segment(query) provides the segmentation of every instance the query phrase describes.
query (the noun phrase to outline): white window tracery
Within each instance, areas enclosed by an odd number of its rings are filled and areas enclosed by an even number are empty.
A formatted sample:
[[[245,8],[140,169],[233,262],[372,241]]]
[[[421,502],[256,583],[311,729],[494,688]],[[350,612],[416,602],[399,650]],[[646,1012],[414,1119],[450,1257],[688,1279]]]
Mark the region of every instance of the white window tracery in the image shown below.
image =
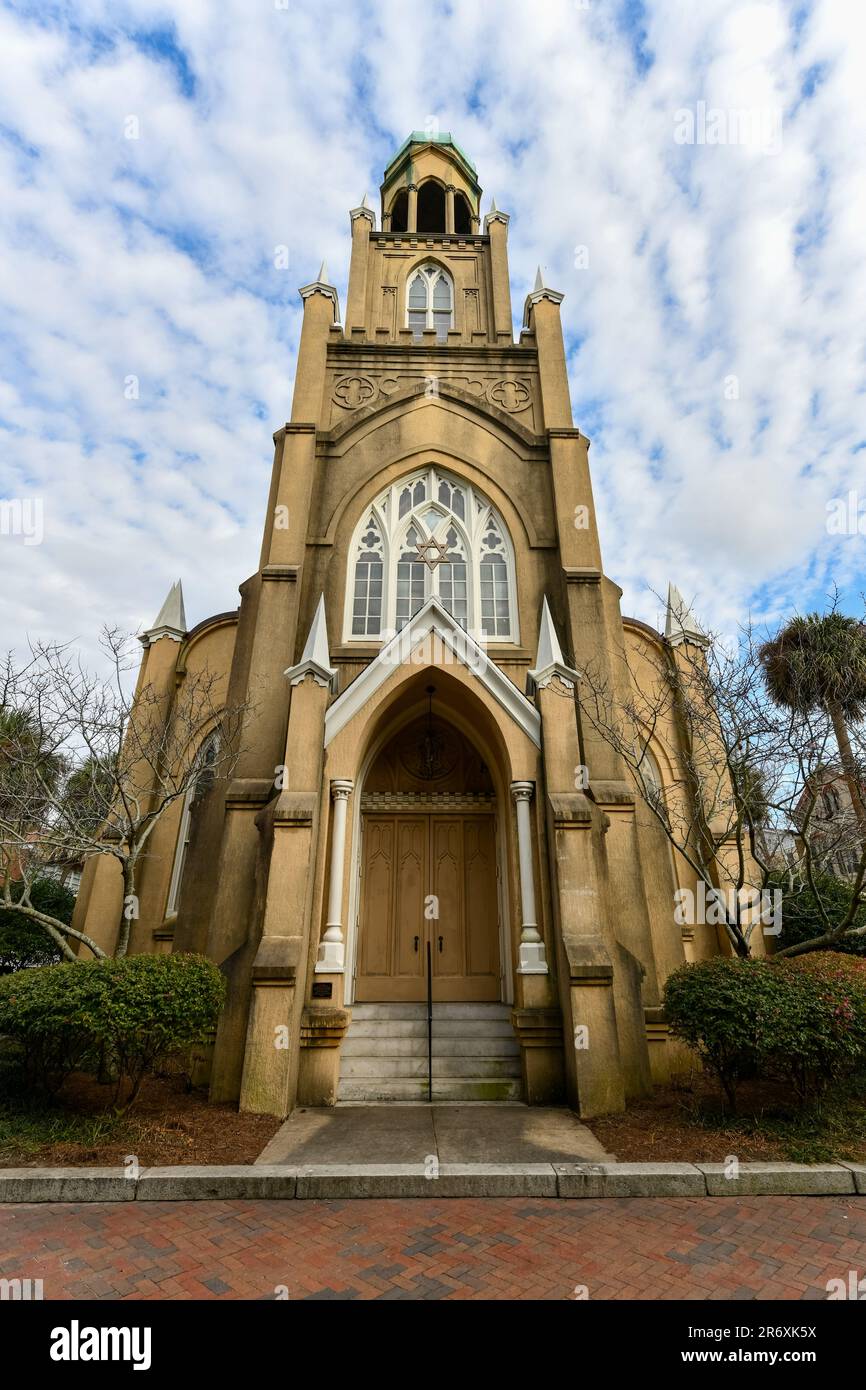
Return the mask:
[[[423,332],[435,328],[438,341],[445,341],[449,330],[454,326],[453,315],[454,298],[452,281],[446,271],[436,264],[426,264],[419,267],[409,279],[407,286],[406,322],[416,340],[420,339]]]
[[[428,467],[391,485],[374,501],[356,530],[351,547],[344,637],[346,641],[383,640],[403,627],[433,593],[458,622],[471,633],[491,641],[518,641],[514,554],[505,524],[490,502],[471,485],[438,468]]]

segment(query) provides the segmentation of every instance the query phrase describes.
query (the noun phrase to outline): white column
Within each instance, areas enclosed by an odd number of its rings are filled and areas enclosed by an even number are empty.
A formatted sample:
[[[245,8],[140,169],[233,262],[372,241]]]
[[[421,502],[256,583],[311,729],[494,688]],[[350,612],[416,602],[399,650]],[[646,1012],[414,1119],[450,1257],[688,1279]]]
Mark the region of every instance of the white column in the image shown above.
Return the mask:
[[[534,783],[527,781],[519,781],[511,783],[511,790],[516,806],[522,921],[518,973],[533,974],[548,974],[544,944],[537,928],[530,805],[534,790]]]
[[[345,947],[341,921],[348,800],[354,787],[351,780],[338,779],[331,782],[331,794],[334,804],[333,815],[328,905],[326,928],[320,943],[315,971],[321,973],[343,973],[345,968]]]

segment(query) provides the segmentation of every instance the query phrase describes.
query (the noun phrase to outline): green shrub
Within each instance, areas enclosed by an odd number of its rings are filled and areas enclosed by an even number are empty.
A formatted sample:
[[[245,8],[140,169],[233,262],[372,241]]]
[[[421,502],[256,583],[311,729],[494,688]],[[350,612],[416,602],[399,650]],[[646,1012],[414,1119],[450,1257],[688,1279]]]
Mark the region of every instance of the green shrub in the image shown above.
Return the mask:
[[[698,1053],[707,1069],[718,1078],[730,1107],[735,1108],[738,1081],[753,1073],[788,1081],[802,1104],[866,1062],[866,962],[829,952],[775,963],[722,957],[682,967],[671,975],[665,988],[664,1007],[673,1035],[684,1040]]]
[[[790,1077],[802,1101],[862,1067],[866,1059],[866,960],[832,951],[826,951],[780,960],[777,966],[792,987],[789,1006],[779,1022],[773,1057],[768,1058],[768,1067],[781,1077]]]
[[[0,906],[0,975],[23,969],[60,962],[61,952],[42,925],[20,913]],[[33,884],[31,892],[32,905],[47,915],[67,924],[71,923],[76,895],[54,879],[40,879]],[[15,902],[21,898],[22,884],[12,884],[12,897]]]
[[[816,904],[815,895],[808,883],[795,879],[792,885],[790,875],[781,872],[773,875],[770,886],[782,891],[782,930],[778,940],[779,948],[789,947],[822,935],[827,929]],[[851,883],[825,872],[818,872],[813,876],[816,889],[832,926],[838,926],[847,918],[853,887]],[[866,935],[863,936],[843,939],[832,948],[834,952],[866,957]],[[866,904],[860,904],[851,925],[857,927],[866,926]]]
[[[785,987],[780,972],[766,962],[718,957],[682,966],[668,978],[664,993],[664,1010],[673,1035],[683,1040],[698,1053],[705,1066],[719,1081],[731,1109],[735,1109],[737,1083],[759,1066],[767,1036],[778,1008],[778,996]]]
[[[131,1105],[146,1074],[165,1056],[209,1039],[224,999],[225,983],[217,967],[202,956],[173,954],[156,956],[142,955],[74,964],[66,963],[17,973],[0,979],[0,1033],[24,1044],[28,1067],[35,1083],[54,1091],[73,1070],[92,1070],[115,1081],[115,1104]]]

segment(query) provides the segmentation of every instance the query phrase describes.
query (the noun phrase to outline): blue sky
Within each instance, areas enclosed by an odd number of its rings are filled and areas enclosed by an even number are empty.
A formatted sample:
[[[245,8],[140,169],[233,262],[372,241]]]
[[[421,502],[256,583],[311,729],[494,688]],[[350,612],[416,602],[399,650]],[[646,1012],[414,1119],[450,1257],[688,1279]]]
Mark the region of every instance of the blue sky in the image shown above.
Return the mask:
[[[563,301],[575,421],[589,437],[605,567],[624,589],[623,609],[655,624],[669,577],[692,599],[705,625],[729,632],[749,613],[771,625],[793,610],[819,606],[836,583],[847,611],[861,611],[866,533],[866,259],[862,253],[866,216],[866,20],[847,0],[798,4],[703,0],[700,5],[569,0],[428,3],[282,0],[80,0],[75,4],[0,4],[0,497],[42,500],[43,543],[0,533],[0,616],[4,645],[19,645],[27,635],[77,639],[90,649],[104,620],[132,629],[151,622],[173,578],[183,577],[189,622],[236,605],[238,583],[256,567],[275,429],[288,417],[300,320],[298,291],[326,258],[345,304],[350,208],[377,189],[385,163],[411,130],[436,120],[474,159],[485,194],[508,212],[515,325],[539,262]],[[827,504],[856,492],[864,534],[828,534]],[[275,266],[275,248],[287,247],[288,269]]]

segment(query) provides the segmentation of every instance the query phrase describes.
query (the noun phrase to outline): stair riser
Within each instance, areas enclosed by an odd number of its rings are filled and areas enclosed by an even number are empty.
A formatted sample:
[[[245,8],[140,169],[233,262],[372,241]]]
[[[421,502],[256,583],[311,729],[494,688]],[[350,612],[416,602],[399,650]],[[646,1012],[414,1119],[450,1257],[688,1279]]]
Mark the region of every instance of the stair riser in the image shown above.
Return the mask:
[[[493,1021],[489,1023],[478,1020],[433,1020],[433,1038],[492,1038],[515,1039],[514,1029],[509,1021]],[[348,1032],[352,1038],[400,1038],[424,1040],[425,1046],[428,1032],[426,1021],[390,1020],[386,1021],[364,1020],[357,1022],[353,1018]]]
[[[519,1081],[490,1080],[486,1081],[451,1079],[437,1082],[434,1078],[433,1101],[519,1101],[522,1097],[522,1090]],[[409,1079],[377,1084],[364,1079],[341,1081],[337,1096],[338,1101],[386,1102],[391,1101],[427,1101],[427,1083]]]
[[[432,1012],[434,1020],[458,1019],[463,1020],[471,1019],[489,1021],[495,1019],[510,1020],[511,1005],[479,1003],[433,1003]],[[368,1004],[360,1003],[351,1006],[353,1022],[372,1019],[407,1020],[427,1020],[426,1003]]]
[[[383,1078],[414,1077],[427,1078],[428,1061],[426,1057],[401,1057],[379,1058],[353,1057],[345,1058],[341,1066],[341,1078]],[[520,1059],[433,1057],[433,1079],[452,1077],[472,1079],[481,1079],[502,1077],[515,1078],[520,1076]]]
[[[432,1046],[433,1056],[482,1057],[519,1057],[519,1046],[513,1036],[509,1038],[494,1038],[480,1037],[443,1039],[434,1037]],[[365,1036],[356,1039],[353,1034],[346,1038],[342,1046],[342,1057],[374,1057],[427,1056],[426,1036],[420,1048],[415,1038],[380,1038]]]

